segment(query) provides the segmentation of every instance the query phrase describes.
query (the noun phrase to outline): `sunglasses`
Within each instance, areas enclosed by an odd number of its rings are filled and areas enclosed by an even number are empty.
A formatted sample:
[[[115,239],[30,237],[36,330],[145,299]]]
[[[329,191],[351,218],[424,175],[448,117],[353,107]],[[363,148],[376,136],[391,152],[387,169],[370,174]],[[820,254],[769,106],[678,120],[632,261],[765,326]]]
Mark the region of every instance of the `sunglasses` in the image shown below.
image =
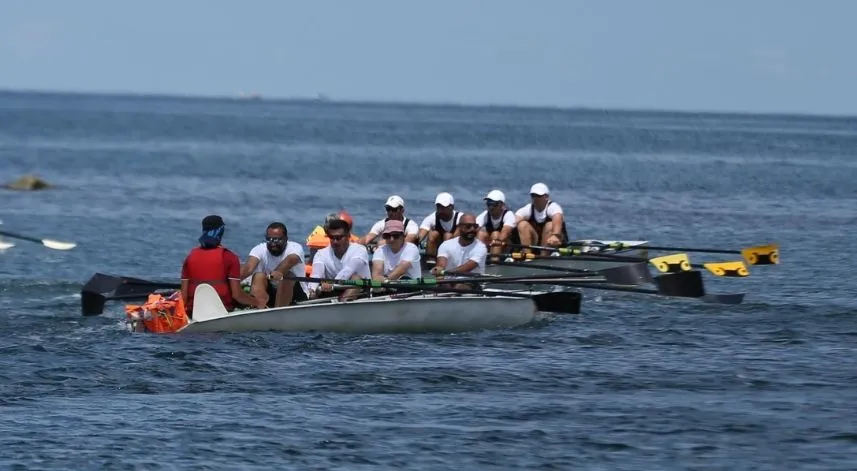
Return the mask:
[[[267,243],[278,244],[283,244],[287,241],[285,237],[266,237],[265,239]]]
[[[388,212],[394,212],[402,209],[402,207],[397,207],[385,206],[385,210]]]
[[[486,206],[490,207],[494,207],[499,205],[502,203],[498,201],[488,200],[486,200],[485,202]]]
[[[467,230],[468,229],[474,229],[478,228],[478,224],[474,223],[462,223],[458,225],[463,229]]]
[[[545,196],[547,195],[540,195],[532,193],[530,194],[531,198],[535,198]]]
[[[387,240],[392,239],[396,239],[404,237],[404,233],[395,232],[397,233],[391,233],[383,234],[382,237]]]
[[[330,234],[326,235],[327,238],[333,241],[338,241],[342,240],[346,238],[346,235],[343,234],[339,235],[328,235]]]

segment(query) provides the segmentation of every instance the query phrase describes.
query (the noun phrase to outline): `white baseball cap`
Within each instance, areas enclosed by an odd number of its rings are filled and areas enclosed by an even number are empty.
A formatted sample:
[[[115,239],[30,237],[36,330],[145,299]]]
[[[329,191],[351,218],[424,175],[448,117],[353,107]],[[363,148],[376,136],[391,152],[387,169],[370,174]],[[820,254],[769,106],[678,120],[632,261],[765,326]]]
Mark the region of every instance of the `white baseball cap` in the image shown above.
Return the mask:
[[[541,196],[543,195],[547,195],[549,194],[549,190],[547,186],[543,183],[535,183],[531,188],[529,193],[532,195],[533,194]]]
[[[405,206],[404,201],[400,196],[396,195],[391,195],[387,200],[385,204],[385,206],[396,207],[403,207]]]
[[[487,200],[488,200],[500,202],[504,202],[505,204],[505,196],[503,192],[499,190],[492,190],[482,199]]]
[[[443,192],[438,194],[435,200],[435,203],[444,207],[449,207],[454,205],[454,199],[451,193]]]

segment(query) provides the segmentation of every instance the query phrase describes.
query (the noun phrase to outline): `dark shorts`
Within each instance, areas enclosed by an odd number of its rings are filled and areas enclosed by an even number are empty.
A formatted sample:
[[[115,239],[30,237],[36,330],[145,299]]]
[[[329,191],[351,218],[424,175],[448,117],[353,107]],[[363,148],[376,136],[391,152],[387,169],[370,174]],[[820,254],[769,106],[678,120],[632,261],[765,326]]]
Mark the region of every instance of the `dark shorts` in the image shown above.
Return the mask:
[[[309,300],[308,295],[304,291],[300,282],[296,281],[295,280],[293,288],[293,297],[291,303],[293,305],[298,302]],[[276,299],[276,293],[277,289],[275,285],[269,282],[267,288],[269,299],[267,304],[269,308],[274,307]]]

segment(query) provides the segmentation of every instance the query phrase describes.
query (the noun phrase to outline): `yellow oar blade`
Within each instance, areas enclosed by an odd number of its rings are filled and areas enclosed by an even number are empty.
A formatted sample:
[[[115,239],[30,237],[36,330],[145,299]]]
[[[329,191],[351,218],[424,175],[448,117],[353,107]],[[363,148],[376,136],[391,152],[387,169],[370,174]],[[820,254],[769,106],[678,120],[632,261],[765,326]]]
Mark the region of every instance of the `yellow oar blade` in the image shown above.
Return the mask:
[[[764,265],[779,264],[779,248],[778,244],[769,244],[758,246],[745,248],[741,250],[741,254],[748,264],[753,265]]]
[[[687,254],[682,253],[680,254],[675,254],[667,255],[650,259],[649,262],[659,271],[665,273],[672,273],[682,271],[691,271],[691,264]]]
[[[703,266],[710,272],[716,276],[731,277],[745,277],[750,275],[748,270],[742,261],[728,261],[726,262],[712,262],[704,263]]]

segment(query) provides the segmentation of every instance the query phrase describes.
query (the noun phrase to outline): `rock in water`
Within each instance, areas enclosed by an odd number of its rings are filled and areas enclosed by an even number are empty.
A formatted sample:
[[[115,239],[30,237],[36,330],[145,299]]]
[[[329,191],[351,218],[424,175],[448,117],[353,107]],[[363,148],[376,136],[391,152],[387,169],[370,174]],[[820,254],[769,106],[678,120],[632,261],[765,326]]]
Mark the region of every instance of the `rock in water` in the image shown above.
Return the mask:
[[[33,175],[26,175],[13,182],[6,185],[4,187],[11,190],[28,191],[36,191],[46,189],[52,187],[47,182]]]

